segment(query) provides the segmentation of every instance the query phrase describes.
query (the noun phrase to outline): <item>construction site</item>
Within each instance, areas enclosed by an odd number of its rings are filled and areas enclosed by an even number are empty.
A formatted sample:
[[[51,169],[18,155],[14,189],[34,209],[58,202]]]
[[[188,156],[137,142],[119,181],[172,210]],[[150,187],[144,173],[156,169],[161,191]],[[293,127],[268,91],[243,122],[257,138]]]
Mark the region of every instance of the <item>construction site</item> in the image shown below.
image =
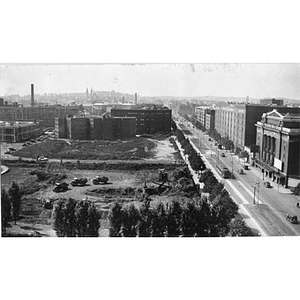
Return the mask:
[[[16,225],[11,221],[7,230],[7,234],[13,236],[42,236],[55,237],[56,234],[52,226],[52,219],[53,207],[58,200],[72,198],[76,200],[87,200],[92,201],[101,213],[101,224],[98,236],[104,237],[109,236],[109,227],[108,214],[113,204],[117,201],[124,205],[131,203],[138,207],[145,202],[155,207],[159,201],[166,203],[175,199],[182,202],[190,198],[197,197],[199,188],[194,182],[176,147],[173,136],[168,135],[157,138],[147,139],[153,146],[144,153],[146,158],[142,157],[131,160],[112,160],[73,160],[63,161],[55,159],[44,162],[39,162],[33,159],[17,158],[3,161],[1,162],[11,170],[2,177],[2,187],[8,188],[13,180],[20,185],[22,192],[22,198],[21,213]],[[113,153],[115,144],[108,144],[102,147],[103,151]]]

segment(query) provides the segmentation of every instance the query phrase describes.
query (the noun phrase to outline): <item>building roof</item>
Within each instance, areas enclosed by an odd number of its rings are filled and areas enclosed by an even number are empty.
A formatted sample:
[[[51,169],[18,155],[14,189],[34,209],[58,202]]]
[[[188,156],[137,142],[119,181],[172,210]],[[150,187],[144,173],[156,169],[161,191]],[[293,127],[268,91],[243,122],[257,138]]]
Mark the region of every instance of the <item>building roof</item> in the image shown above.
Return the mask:
[[[30,121],[0,121],[0,127],[24,127],[30,125],[32,125],[40,122],[36,121],[38,122]]]

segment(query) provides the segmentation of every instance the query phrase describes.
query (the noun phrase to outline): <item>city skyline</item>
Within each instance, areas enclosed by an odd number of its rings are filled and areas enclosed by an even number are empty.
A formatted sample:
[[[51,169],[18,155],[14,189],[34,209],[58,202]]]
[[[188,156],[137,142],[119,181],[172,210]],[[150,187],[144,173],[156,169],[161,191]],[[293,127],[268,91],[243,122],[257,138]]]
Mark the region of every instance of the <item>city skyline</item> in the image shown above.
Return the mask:
[[[244,97],[248,96],[252,98],[281,98],[300,99],[300,64],[275,63],[271,64],[264,63],[260,64],[222,63],[186,64],[166,64],[0,64],[0,97],[13,94],[26,95],[30,94],[30,84],[35,84],[35,94],[56,93],[84,93],[87,87],[97,91],[108,91],[113,90],[117,92],[133,94],[136,92],[143,96],[151,96],[196,97],[207,96]]]

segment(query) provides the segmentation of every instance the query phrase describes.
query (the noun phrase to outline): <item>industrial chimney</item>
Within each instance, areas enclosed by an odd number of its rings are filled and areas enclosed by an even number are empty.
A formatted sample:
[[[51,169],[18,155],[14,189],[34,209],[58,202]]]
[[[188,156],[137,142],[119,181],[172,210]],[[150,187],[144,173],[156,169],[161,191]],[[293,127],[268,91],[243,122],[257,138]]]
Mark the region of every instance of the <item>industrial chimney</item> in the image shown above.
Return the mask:
[[[135,105],[137,105],[137,93],[135,93]]]
[[[34,104],[34,84],[31,84],[31,105],[33,108]]]

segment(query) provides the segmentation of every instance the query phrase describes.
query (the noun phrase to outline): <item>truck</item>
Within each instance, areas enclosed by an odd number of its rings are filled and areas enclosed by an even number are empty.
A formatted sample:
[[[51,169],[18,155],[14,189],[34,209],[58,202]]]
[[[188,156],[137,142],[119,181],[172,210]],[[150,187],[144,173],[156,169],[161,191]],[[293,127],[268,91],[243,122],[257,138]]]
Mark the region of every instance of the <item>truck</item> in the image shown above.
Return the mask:
[[[75,178],[71,181],[71,185],[74,186],[85,186],[87,182],[87,178]]]
[[[64,192],[68,190],[68,188],[69,184],[65,182],[61,182],[63,183],[56,183],[53,189],[53,191],[58,193],[59,192]]]
[[[97,185],[98,184],[107,184],[109,180],[109,178],[105,176],[97,176],[92,180],[93,184]]]

